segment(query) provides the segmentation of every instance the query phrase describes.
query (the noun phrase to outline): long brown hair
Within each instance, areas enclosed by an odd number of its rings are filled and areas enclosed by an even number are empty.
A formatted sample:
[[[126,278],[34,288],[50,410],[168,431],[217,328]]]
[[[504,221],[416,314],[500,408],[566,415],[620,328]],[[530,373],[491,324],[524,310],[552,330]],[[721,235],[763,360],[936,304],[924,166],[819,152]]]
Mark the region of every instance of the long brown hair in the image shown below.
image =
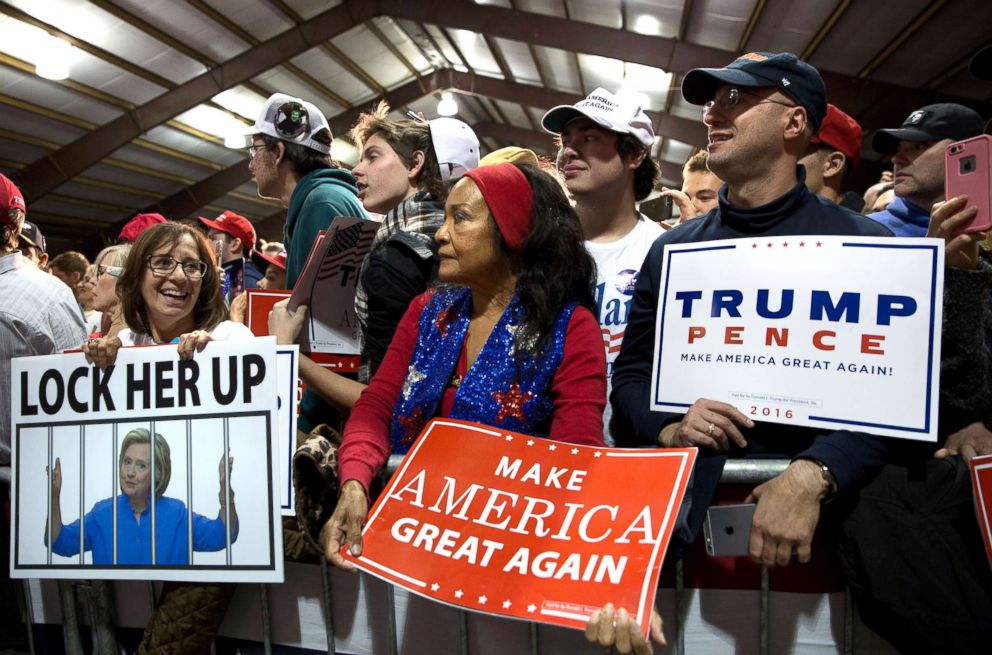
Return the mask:
[[[201,281],[200,293],[193,310],[194,325],[196,329],[211,330],[228,317],[221,291],[221,284],[217,270],[216,258],[204,236],[199,230],[180,223],[167,222],[155,225],[144,231],[135,242],[127,259],[124,272],[117,283],[117,294],[121,302],[121,310],[128,327],[137,333],[151,334],[151,328],[141,290],[144,275],[151,274],[147,264],[147,258],[163,246],[175,246],[186,234],[195,241],[200,259],[207,264],[207,269]]]

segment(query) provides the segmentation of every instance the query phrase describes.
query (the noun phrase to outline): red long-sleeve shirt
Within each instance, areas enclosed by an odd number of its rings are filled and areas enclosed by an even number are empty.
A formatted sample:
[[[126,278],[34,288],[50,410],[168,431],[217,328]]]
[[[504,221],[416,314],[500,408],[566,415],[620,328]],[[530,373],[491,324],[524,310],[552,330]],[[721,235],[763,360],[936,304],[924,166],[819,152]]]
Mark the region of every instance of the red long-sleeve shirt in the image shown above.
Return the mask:
[[[432,296],[429,292],[419,296],[412,301],[398,326],[382,364],[354,407],[344,431],[343,442],[339,452],[339,473],[341,484],[353,479],[359,481],[367,490],[374,475],[385,464],[391,451],[389,428],[391,419],[416,346],[420,315]],[[602,418],[606,400],[606,367],[600,327],[592,313],[584,307],[577,307],[573,313],[566,328],[566,336],[561,363],[553,378],[550,393],[555,408],[548,438],[565,442],[602,446]],[[447,417],[453,406],[456,388],[450,385],[443,394],[438,416]],[[468,370],[464,342],[456,370],[463,377]]]

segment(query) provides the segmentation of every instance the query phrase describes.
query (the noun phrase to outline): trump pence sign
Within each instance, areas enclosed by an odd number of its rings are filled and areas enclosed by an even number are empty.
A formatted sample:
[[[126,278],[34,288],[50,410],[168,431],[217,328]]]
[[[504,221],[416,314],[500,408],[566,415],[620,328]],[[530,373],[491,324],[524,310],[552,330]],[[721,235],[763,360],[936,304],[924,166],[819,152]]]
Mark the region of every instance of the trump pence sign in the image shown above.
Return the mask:
[[[627,608],[646,634],[663,557],[671,536],[696,455],[695,449],[626,450],[573,445],[460,421],[435,419],[427,426],[372,509],[363,534],[362,557],[346,556],[363,570],[428,598],[476,611],[579,628],[595,610],[609,602]]]
[[[656,324],[655,358],[652,377],[652,409],[683,414],[700,397],[731,403],[751,419],[936,442],[943,278],[943,242],[935,239],[820,236],[791,236],[667,245],[664,252]]]

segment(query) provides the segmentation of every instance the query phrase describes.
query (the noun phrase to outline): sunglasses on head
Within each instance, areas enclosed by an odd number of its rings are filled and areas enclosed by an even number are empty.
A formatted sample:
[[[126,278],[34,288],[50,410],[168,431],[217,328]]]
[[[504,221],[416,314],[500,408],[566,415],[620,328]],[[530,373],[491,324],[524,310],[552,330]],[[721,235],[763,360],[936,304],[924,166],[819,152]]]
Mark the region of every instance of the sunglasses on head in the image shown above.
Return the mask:
[[[295,101],[291,101],[283,104],[277,108],[273,123],[276,131],[280,137],[292,140],[297,138],[309,131],[310,124],[308,110],[300,103]]]

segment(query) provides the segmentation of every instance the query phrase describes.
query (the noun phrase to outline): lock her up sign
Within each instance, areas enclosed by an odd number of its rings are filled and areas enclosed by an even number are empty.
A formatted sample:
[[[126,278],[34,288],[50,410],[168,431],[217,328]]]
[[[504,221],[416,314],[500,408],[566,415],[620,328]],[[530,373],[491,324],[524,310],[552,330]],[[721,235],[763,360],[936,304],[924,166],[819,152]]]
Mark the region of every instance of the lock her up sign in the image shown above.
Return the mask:
[[[664,250],[656,324],[655,358],[652,379],[652,407],[659,411],[683,413],[700,397],[731,403],[754,420],[844,430],[936,442],[943,282],[943,242],[935,239],[797,236],[670,245]]]
[[[460,421],[435,419],[427,426],[372,509],[363,534],[363,556],[347,557],[363,570],[428,598],[480,612],[581,628],[594,611],[609,602],[628,609],[646,635],[660,570],[696,455],[696,449],[626,450],[577,446]]]

